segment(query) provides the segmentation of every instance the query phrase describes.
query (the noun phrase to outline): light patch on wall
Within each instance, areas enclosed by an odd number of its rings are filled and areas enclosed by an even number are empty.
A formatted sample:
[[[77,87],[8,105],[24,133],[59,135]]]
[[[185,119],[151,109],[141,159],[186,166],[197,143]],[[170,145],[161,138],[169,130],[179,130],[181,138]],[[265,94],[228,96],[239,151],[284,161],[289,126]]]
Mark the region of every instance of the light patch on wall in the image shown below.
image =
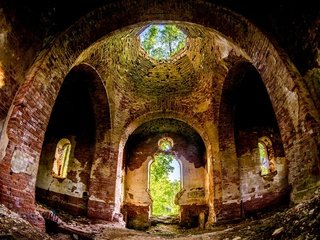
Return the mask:
[[[96,178],[94,174],[97,170],[98,166],[101,164],[102,160],[103,159],[99,158],[95,160],[92,165],[90,174],[90,178],[92,179]]]
[[[35,175],[36,171],[36,167],[34,163],[33,162],[33,158],[26,153],[23,152],[19,150],[15,150],[17,151],[14,151],[13,156],[11,162],[11,168],[12,172],[17,173],[25,173],[31,175]]]
[[[96,159],[92,165],[90,174],[90,178],[92,179],[96,178],[96,174],[103,174],[105,176],[109,176],[110,174],[110,170],[108,166],[103,165],[102,160],[102,158],[97,158],[99,159]]]
[[[209,99],[195,106],[194,111],[195,113],[199,113],[207,111],[211,102]]]
[[[1,47],[6,43],[7,39],[7,31],[3,31],[5,32],[1,32],[0,35],[0,47]]]
[[[5,120],[3,119],[1,120],[0,121],[0,136],[1,136],[3,128],[4,128],[4,124]]]
[[[3,86],[4,88],[5,82],[5,80],[4,82],[5,78],[5,75],[2,65],[1,61],[0,64],[0,90]]]
[[[104,203],[106,203],[106,201],[98,198],[93,195],[92,194],[89,198],[90,201],[94,201]]]
[[[85,184],[81,182],[76,182],[76,183],[69,179],[64,179],[64,180],[61,184],[58,179],[54,178],[51,179],[52,183],[47,190],[58,193],[64,194],[75,197],[82,198],[83,192],[87,192],[87,188]]]
[[[286,100],[285,98],[286,103],[285,106],[287,106],[288,112],[292,120],[295,130],[298,131],[299,117],[299,107],[298,94],[294,91],[290,91],[287,87],[283,87],[283,89],[286,95]]]
[[[213,121],[206,121],[204,125],[205,129],[206,132],[209,138],[209,139],[212,143],[212,149],[217,152],[219,151],[219,144],[217,140],[218,132],[217,126],[215,125]]]
[[[215,42],[218,46],[217,50],[218,50],[222,59],[226,58],[228,57],[230,52],[233,48],[230,44],[228,40],[224,38],[219,35],[217,35],[215,39]]]
[[[0,134],[0,162],[2,161],[6,153],[6,149],[9,141],[6,131],[7,125],[7,123],[4,118],[3,120],[0,121],[0,127],[1,125]],[[10,115],[9,113],[8,115]]]

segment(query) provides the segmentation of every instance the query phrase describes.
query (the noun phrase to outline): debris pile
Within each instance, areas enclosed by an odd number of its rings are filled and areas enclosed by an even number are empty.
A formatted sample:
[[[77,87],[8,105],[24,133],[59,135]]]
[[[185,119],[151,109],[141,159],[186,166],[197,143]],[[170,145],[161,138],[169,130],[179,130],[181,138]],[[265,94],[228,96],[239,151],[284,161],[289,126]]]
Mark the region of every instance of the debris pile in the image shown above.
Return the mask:
[[[0,204],[0,239],[4,239],[8,240],[15,239],[30,239],[35,240],[39,239],[44,240],[51,240],[50,236],[49,236],[44,232],[42,232],[38,229],[33,226],[28,222],[22,218],[21,217],[21,216],[5,207],[4,205]]]
[[[209,230],[205,230],[197,228],[191,229],[186,229],[182,228],[175,222],[169,225],[167,221],[156,221],[148,231],[143,232],[124,228],[122,224],[90,219],[83,217],[75,217],[60,211],[54,214],[50,213],[50,209],[43,208],[40,212],[49,218],[56,220],[57,227],[54,231],[46,233],[40,231],[22,218],[17,214],[7,209],[4,205],[0,205],[0,239],[49,240],[69,240],[80,239],[85,240],[93,239],[97,240],[128,239],[137,239],[141,240],[156,239],[194,239],[239,240],[254,240],[258,239],[265,240],[320,240],[320,189],[318,189],[312,198],[292,207],[278,211],[257,214],[254,218],[246,219],[241,222],[229,224],[222,224],[214,226]]]

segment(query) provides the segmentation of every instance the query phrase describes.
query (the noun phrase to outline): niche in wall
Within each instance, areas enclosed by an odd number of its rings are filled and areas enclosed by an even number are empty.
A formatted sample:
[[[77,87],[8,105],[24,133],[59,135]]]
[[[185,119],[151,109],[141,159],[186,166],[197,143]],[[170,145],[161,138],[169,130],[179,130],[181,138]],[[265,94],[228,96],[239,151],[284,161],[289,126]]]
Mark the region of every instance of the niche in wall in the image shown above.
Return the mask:
[[[66,77],[62,85],[54,106],[52,112],[45,136],[39,166],[36,185],[36,200],[41,203],[45,203],[54,209],[63,209],[75,214],[85,214],[87,210],[88,186],[92,162],[94,157],[96,130],[96,124],[93,103],[91,95],[93,88],[92,81],[93,77],[91,73],[79,68],[74,68]],[[63,165],[59,165],[62,161]]]
[[[260,76],[254,67],[250,66],[246,70],[235,94],[234,131],[237,156],[239,163],[240,186],[241,198],[243,205],[243,213],[246,215],[261,209],[271,207],[288,200],[287,189],[288,189],[287,180],[287,166],[280,133],[274,111],[267,91],[262,81]]]

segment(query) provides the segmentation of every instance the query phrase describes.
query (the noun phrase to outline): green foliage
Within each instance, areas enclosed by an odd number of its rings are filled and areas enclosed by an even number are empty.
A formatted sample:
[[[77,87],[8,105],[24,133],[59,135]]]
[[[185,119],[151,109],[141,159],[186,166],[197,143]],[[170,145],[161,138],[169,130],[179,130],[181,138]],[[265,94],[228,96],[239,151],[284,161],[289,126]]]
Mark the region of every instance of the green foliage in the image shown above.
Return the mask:
[[[141,41],[141,45],[150,56],[158,60],[164,59],[168,59],[185,47],[186,36],[179,28],[174,25],[151,25],[143,31],[140,35]]]
[[[155,155],[155,161],[152,163],[150,171],[151,178],[154,178],[155,181],[158,181],[163,178],[167,178],[169,177],[169,173],[173,172],[174,168],[170,165],[174,159],[175,158],[174,155],[161,152]]]
[[[172,147],[172,144],[169,140],[165,139],[161,139],[159,143],[159,149],[163,151],[170,151]]]
[[[258,144],[259,150],[260,159],[261,163],[261,175],[267,175],[269,172],[269,162],[267,150],[265,145],[264,144],[259,142]]]
[[[179,206],[177,206],[174,202],[176,194],[180,191],[180,181],[176,180],[173,181],[169,179],[169,174],[173,171],[173,167],[170,165],[174,159],[174,155],[162,153],[160,153],[155,156],[155,159],[151,166],[150,173],[150,191],[151,197],[153,201],[152,208],[152,214],[156,216],[173,215],[177,215],[179,210]]]

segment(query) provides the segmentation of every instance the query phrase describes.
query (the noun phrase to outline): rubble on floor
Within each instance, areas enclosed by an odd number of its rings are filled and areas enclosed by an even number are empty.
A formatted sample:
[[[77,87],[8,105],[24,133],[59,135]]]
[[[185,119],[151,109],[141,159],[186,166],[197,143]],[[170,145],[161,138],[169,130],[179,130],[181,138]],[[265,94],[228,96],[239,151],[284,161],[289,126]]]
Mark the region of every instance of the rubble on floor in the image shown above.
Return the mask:
[[[253,217],[237,223],[221,224],[213,226],[211,230],[189,229],[182,228],[176,223],[171,224],[167,221],[160,221],[155,224],[147,231],[138,231],[124,228],[122,224],[88,219],[84,217],[75,217],[63,212],[58,212],[57,215],[61,221],[56,225],[57,229],[51,229],[48,234],[43,233],[39,231],[24,220],[20,218],[18,214],[12,212],[0,204],[0,239],[5,239],[48,240],[52,239],[57,240],[85,240],[89,239],[102,240],[120,240],[135,239],[143,240],[166,239],[178,239],[183,240],[190,239],[197,240],[202,239],[231,240],[254,240],[258,239],[265,240],[279,239],[284,240],[320,240],[320,190],[317,190],[314,197],[288,209],[277,212],[260,213]]]
[[[20,217],[17,213],[13,212],[7,208],[2,204],[0,204],[0,239],[10,240],[21,239],[30,239],[35,240],[39,239],[44,240],[51,240],[51,238],[44,232],[42,232],[38,229],[33,226],[28,222]]]

